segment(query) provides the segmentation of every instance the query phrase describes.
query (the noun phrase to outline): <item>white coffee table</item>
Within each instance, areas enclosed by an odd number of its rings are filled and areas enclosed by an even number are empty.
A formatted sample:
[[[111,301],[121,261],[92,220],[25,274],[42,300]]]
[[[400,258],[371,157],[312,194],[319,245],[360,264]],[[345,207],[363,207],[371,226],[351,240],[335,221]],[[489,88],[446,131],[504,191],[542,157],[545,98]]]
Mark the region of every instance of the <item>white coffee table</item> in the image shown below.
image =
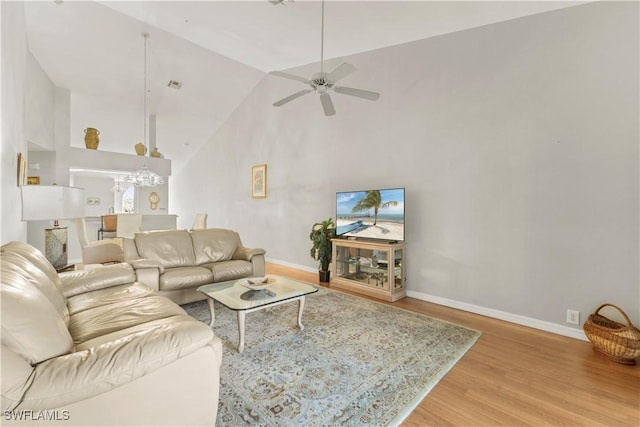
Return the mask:
[[[262,290],[252,290],[246,287],[238,280],[229,281],[200,286],[197,290],[206,295],[211,315],[210,327],[215,322],[214,300],[237,313],[239,336],[238,353],[242,352],[244,348],[245,328],[245,317],[247,313],[271,307],[288,302],[298,301],[298,314],[297,323],[300,330],[304,329],[302,322],[302,316],[305,300],[305,296],[317,292],[317,288],[309,284],[280,276],[268,275],[269,286]]]

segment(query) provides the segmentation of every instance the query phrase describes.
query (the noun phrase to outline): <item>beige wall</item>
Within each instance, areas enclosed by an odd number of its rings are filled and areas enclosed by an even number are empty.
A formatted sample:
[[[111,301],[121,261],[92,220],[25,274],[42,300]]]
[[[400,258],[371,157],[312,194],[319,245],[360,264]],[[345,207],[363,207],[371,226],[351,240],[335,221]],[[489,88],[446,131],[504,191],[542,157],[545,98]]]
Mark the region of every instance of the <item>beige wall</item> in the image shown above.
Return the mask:
[[[309,229],[314,222],[334,216],[335,191],[406,186],[407,284],[412,294],[565,327],[566,308],[580,310],[583,319],[605,300],[622,306],[637,324],[640,320],[638,278],[638,116],[638,3],[596,2],[329,61],[324,66],[330,70],[345,60],[360,69],[342,84],[381,92],[378,103],[333,94],[337,116],[324,118],[318,98],[311,94],[276,109],[271,103],[302,88],[297,82],[267,76],[192,161],[172,178],[171,203],[182,219],[190,212],[209,212],[208,225],[238,229],[246,245],[265,247],[269,258],[314,270],[316,263],[309,256]],[[268,199],[250,199],[250,166],[268,163]],[[318,70],[315,64],[291,71],[306,76]]]

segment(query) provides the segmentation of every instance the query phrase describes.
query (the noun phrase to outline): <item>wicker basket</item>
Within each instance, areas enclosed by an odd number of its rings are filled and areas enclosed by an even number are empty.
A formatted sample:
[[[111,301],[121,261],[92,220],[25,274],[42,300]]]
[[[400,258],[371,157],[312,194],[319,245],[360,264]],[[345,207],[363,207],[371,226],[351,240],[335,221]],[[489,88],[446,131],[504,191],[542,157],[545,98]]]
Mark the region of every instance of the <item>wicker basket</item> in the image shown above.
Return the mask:
[[[636,364],[636,358],[640,357],[640,330],[632,325],[631,321],[623,310],[616,306],[611,304],[603,304],[592,314],[588,318],[583,327],[586,335],[593,345],[595,350],[612,360],[619,363],[632,365]],[[622,324],[609,319],[599,314],[599,311],[606,306],[610,306],[616,309],[623,315],[626,320],[627,324]]]

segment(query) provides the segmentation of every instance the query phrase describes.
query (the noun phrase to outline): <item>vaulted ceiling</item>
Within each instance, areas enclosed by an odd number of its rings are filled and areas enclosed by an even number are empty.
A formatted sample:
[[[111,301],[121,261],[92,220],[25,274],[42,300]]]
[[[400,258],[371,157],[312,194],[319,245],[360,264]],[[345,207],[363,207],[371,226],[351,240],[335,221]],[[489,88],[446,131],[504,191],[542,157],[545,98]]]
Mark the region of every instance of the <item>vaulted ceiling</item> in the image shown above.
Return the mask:
[[[112,104],[139,103],[142,97],[144,80],[142,31],[151,34],[148,44],[148,111],[164,121],[165,142],[162,150],[177,166],[185,162],[216,130],[269,71],[282,70],[320,62],[320,44],[321,3],[317,1],[287,0],[277,6],[268,1],[62,1],[25,1],[28,44],[32,53],[55,85],[85,96],[102,97]],[[327,1],[325,5],[324,59],[336,58],[574,5],[585,2],[527,1]],[[131,141],[123,141],[111,147],[112,151],[131,152]],[[179,92],[167,87],[169,80],[181,81]]]

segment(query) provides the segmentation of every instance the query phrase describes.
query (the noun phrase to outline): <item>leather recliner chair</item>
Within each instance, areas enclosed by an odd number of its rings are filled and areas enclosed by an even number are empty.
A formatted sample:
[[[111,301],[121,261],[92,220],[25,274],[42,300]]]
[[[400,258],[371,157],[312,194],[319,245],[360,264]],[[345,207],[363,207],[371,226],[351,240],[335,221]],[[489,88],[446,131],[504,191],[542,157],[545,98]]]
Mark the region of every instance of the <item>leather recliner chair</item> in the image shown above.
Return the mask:
[[[217,411],[222,343],[207,325],[192,318],[179,306],[135,280],[135,275],[129,264],[118,264],[97,269],[75,271],[58,274],[39,251],[26,243],[13,242],[0,247],[2,344],[1,379],[1,407],[4,425],[42,425],[46,424],[65,425],[155,426],[166,425],[215,425]]]

